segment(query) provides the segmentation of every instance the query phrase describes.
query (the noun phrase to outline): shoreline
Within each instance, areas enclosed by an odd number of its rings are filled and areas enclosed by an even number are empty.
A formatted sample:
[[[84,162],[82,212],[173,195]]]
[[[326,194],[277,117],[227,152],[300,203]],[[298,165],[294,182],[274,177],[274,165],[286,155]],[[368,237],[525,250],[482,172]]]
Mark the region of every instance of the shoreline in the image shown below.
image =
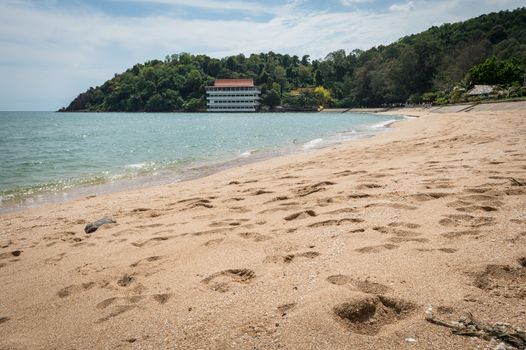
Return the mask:
[[[189,167],[177,169],[163,169],[158,172],[144,175],[140,175],[108,181],[101,183],[73,185],[69,188],[63,190],[51,192],[47,191],[36,194],[30,197],[4,200],[4,204],[0,200],[0,214],[5,213],[19,212],[28,209],[37,208],[51,204],[58,204],[86,197],[110,194],[167,185],[194,180],[202,177],[206,177],[221,171],[228,169],[240,167],[277,157],[281,157],[296,154],[300,154],[364,138],[373,137],[388,130],[394,121],[388,121],[389,123],[382,122],[375,124],[367,131],[361,131],[354,136],[350,136],[353,132],[340,132],[314,139],[298,144],[288,145],[275,149],[259,150],[255,152],[251,151],[241,154],[234,158],[218,161],[210,161]],[[337,135],[349,135],[338,141]],[[324,141],[321,145],[311,143],[318,140]],[[384,114],[401,117],[406,118],[401,114]]]
[[[474,348],[494,349],[500,341],[455,335],[447,328],[425,321],[425,312],[432,306],[437,318],[452,322],[468,311],[480,322],[490,324],[501,322],[526,329],[526,263],[526,203],[526,103],[508,105],[476,107],[467,112],[434,113],[424,109],[399,109],[400,114],[420,116],[410,122],[393,124],[389,132],[304,153],[272,158],[188,181],[85,198],[12,213],[0,214],[3,225],[0,236],[0,347],[19,349],[70,348],[126,348],[251,349],[255,348],[354,349]],[[116,221],[85,235],[85,225],[108,215]]]

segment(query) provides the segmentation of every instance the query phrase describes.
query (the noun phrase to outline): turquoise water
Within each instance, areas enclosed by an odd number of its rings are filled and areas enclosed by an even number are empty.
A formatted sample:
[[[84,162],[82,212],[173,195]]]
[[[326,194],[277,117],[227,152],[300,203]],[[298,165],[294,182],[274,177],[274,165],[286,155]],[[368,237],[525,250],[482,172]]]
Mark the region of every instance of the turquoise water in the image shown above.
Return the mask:
[[[284,153],[297,152],[367,135],[382,130],[388,122],[401,117],[346,113],[280,113],[240,114],[134,113],[65,113],[43,112],[0,112],[0,210],[21,206],[33,206],[43,202],[68,199],[79,195],[154,184],[168,183],[209,172],[226,164],[235,164]]]

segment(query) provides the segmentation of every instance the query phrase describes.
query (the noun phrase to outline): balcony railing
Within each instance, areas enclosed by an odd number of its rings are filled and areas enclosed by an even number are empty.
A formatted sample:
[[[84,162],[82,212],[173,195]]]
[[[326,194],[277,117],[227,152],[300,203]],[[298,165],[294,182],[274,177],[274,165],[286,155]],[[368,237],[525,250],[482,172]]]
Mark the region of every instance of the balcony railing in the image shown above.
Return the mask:
[[[214,95],[233,94],[259,94],[262,92],[258,89],[242,90],[212,90],[208,89],[206,90],[207,94]]]
[[[237,102],[221,103],[217,103],[209,102],[208,101],[207,106],[214,107],[249,107],[258,106],[261,104],[260,103],[256,101],[257,102]]]
[[[207,100],[224,101],[230,100],[233,101],[240,101],[255,100],[259,100],[260,98],[259,96],[253,95],[248,95],[246,96],[234,96],[236,97],[228,96],[206,96]]]

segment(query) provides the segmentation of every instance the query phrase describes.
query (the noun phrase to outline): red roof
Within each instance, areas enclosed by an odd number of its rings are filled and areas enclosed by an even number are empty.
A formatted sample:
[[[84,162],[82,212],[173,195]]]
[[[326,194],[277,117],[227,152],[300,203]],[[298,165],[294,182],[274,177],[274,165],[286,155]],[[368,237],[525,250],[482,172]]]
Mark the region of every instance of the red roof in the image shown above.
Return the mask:
[[[254,83],[253,79],[216,79],[214,83],[215,88],[216,87],[253,87]]]

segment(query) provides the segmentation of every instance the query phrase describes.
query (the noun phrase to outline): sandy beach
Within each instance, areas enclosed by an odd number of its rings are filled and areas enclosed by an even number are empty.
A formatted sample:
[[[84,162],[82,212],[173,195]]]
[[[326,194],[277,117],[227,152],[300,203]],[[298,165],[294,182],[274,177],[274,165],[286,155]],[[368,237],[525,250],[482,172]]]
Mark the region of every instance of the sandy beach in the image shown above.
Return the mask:
[[[423,109],[403,109],[387,112],[419,117],[395,123],[389,132],[311,152],[275,158],[176,184],[96,196],[0,215],[0,349],[448,349],[494,349],[500,341],[452,334],[451,329],[425,321],[429,306],[440,320],[456,321],[468,311],[481,323],[503,322],[525,330],[526,324],[526,102],[482,105]],[[117,221],[85,235],[86,224],[107,216]]]

